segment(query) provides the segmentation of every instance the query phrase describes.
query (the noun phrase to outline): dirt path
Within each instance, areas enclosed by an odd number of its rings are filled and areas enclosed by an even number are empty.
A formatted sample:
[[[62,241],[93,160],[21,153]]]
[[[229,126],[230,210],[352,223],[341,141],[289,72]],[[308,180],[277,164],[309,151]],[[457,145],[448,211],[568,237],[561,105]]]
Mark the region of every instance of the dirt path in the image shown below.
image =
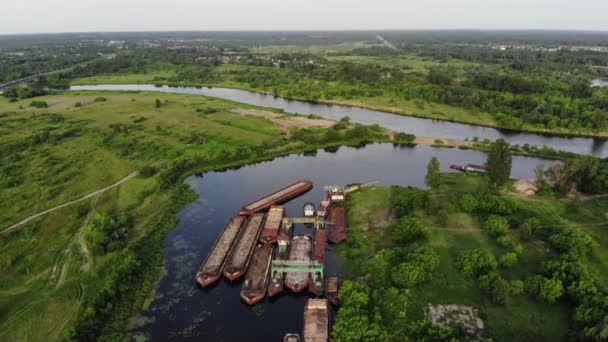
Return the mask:
[[[284,132],[288,133],[290,128],[328,128],[334,125],[336,122],[332,120],[322,119],[315,119],[303,116],[285,116],[287,115],[264,110],[240,108],[236,108],[231,110],[234,113],[246,116],[250,116],[261,117],[269,120],[278,125]]]
[[[120,185],[134,177],[138,175],[140,171],[135,171],[130,174],[122,179],[113,184],[88,194],[75,200],[68,202],[62,204],[30,216],[6,228],[0,232],[0,234],[8,233],[25,224],[35,219],[51,212],[85,200],[91,198],[104,192]]]

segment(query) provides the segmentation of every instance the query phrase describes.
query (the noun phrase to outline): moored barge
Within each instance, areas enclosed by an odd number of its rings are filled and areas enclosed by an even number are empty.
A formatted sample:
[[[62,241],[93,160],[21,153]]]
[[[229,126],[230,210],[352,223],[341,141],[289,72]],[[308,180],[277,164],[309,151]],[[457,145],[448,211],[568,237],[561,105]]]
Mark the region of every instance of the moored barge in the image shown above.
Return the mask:
[[[270,244],[274,244],[277,240],[278,234],[281,226],[285,211],[283,207],[278,205],[274,205],[269,209],[260,238],[260,242]]]
[[[454,164],[449,167],[452,169],[464,172],[471,172],[484,174],[487,173],[487,168],[486,166],[474,164],[460,165],[459,165]]]
[[[329,327],[329,309],[327,300],[323,299],[314,299],[310,298],[306,303],[304,311],[304,321],[303,338],[304,342],[324,342],[328,341],[329,333],[328,329]]]
[[[246,271],[254,248],[259,236],[264,219],[264,213],[257,213],[250,216],[250,217],[238,238],[237,242],[234,246],[230,256],[223,271],[224,276],[233,281],[243,276]]]
[[[315,229],[314,236],[314,255],[313,259],[318,263],[322,265],[324,264],[325,240],[325,229]],[[320,272],[311,272],[310,275],[309,292],[318,297],[322,297],[324,288],[324,283],[323,274]]]
[[[289,261],[296,263],[310,263],[310,255],[312,247],[311,238],[305,235],[301,235],[299,236],[295,236],[292,240],[289,253]],[[308,286],[309,280],[309,272],[298,271],[300,272],[285,272],[285,278],[284,283],[289,289],[295,293],[298,293],[304,290]]]
[[[328,229],[328,241],[336,244],[341,242],[345,240],[347,236],[347,232],[346,209],[342,207],[332,207],[330,214]]]
[[[239,214],[244,215],[249,215],[269,208],[273,205],[281,203],[298,196],[309,190],[313,187],[313,183],[308,180],[300,180],[276,192],[254,201],[247,205],[241,208]]]
[[[277,239],[277,249],[275,253],[275,260],[288,260],[291,241],[293,234],[293,225],[289,226],[282,223],[281,225]],[[282,292],[284,288],[284,272],[272,271],[271,274],[271,278],[268,287],[268,296],[272,297]]]
[[[332,305],[339,305],[338,290],[338,278],[336,277],[328,277],[326,280],[325,285],[326,297]]]
[[[260,244],[255,248],[249,268],[247,271],[245,279],[240,295],[243,301],[250,305],[254,305],[265,297],[268,281],[274,246],[269,244]]]
[[[210,252],[197,273],[196,278],[197,282],[203,287],[211,285],[221,277],[223,267],[234,243],[246,218],[247,217],[238,215],[231,218],[226,224],[223,231],[218,239],[215,243]]]

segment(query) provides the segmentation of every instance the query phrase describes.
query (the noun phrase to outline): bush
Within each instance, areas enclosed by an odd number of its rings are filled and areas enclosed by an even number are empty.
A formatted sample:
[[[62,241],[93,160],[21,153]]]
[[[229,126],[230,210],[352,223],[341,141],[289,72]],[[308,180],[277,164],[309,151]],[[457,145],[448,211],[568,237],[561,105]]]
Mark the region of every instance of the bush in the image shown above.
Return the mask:
[[[490,235],[497,237],[505,235],[508,231],[509,227],[508,221],[504,218],[500,216],[491,215],[486,221],[483,227]]]
[[[548,278],[538,275],[536,275],[527,279],[525,283],[525,290],[531,295],[545,302],[549,303],[553,303],[557,301],[564,293],[564,289],[562,281],[558,279],[552,278]]]
[[[514,252],[509,252],[500,257],[499,262],[500,266],[506,268],[510,268],[517,264],[518,260],[518,255]]]
[[[499,196],[491,196],[484,201],[480,203],[480,210],[491,214],[502,215],[510,215],[514,213],[517,209],[517,203],[513,199],[505,197]]]
[[[394,134],[394,141],[401,143],[407,144],[411,144],[416,139],[416,135],[412,134],[405,133],[401,132],[397,132],[395,133]]]
[[[143,177],[150,177],[154,175],[157,171],[156,167],[152,166],[146,166],[140,170],[139,175],[141,175]]]
[[[581,255],[589,254],[598,245],[589,234],[573,228],[563,229],[561,233],[554,234],[549,237],[549,241],[552,245],[554,247],[561,252],[566,253],[573,253]]]
[[[402,188],[396,188],[397,193],[395,197],[395,204],[396,214],[398,218],[400,218],[410,214],[414,209],[421,207],[424,203],[426,196],[426,192],[415,188],[409,187],[404,189]]]
[[[85,232],[84,237],[92,253],[96,255],[102,255],[120,248],[124,246],[132,227],[132,220],[130,216],[123,212],[121,213],[96,213],[91,221],[88,225]]]
[[[48,102],[42,101],[33,101],[30,103],[30,107],[41,108],[47,108],[49,107],[47,103]]]
[[[418,248],[407,254],[406,261],[397,266],[393,271],[392,274],[393,281],[398,285],[404,287],[409,287],[431,279],[433,272],[439,267],[439,258],[435,251],[430,246],[424,246]]]
[[[104,102],[108,100],[104,97],[98,97],[96,98],[95,98],[94,102]]]
[[[461,207],[463,211],[470,213],[476,211],[479,205],[479,203],[477,199],[471,194],[467,193],[461,197],[460,203],[460,207]]]
[[[82,107],[82,103],[80,102],[76,102],[74,106],[74,107],[78,107],[76,108],[81,107]]]
[[[482,250],[478,249],[471,249],[463,252],[460,256],[458,262],[458,267],[462,270],[463,274],[477,278],[482,275],[486,274],[495,270],[497,266],[497,263],[494,256]]]
[[[515,243],[511,237],[507,235],[504,235],[497,238],[497,240],[498,244],[503,247],[509,248],[513,247]]]
[[[404,217],[396,221],[391,225],[390,230],[392,236],[395,241],[399,243],[408,243],[427,238],[430,232],[428,228],[419,220],[413,217]]]
[[[532,237],[533,235],[540,225],[540,221],[538,219],[534,218],[530,218],[523,222],[521,226],[520,227],[520,236],[523,241],[529,241]]]
[[[524,291],[524,282],[521,280],[513,280],[509,282],[511,293],[511,295],[515,296],[518,295],[522,294]]]

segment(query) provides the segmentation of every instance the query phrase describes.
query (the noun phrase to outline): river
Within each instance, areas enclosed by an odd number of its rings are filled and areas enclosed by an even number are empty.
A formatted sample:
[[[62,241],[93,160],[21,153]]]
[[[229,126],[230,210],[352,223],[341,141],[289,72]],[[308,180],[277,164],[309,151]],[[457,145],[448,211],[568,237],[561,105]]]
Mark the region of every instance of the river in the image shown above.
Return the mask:
[[[608,87],[608,81],[601,79],[597,78],[599,79],[593,79],[591,82],[592,87]]]
[[[202,95],[214,97],[260,106],[283,109],[287,113],[314,114],[330,119],[337,120],[345,116],[349,116],[353,122],[365,124],[377,124],[392,130],[412,133],[418,136],[461,140],[474,137],[493,140],[502,138],[513,144],[523,145],[525,144],[542,146],[547,145],[559,150],[602,157],[608,157],[608,140],[600,138],[578,137],[568,137],[504,130],[480,126],[391,114],[384,112],[362,108],[342,105],[320,104],[294,100],[288,100],[280,97],[243,90],[226,88],[190,87],[178,87],[160,86],[141,84],[143,85],[107,85],[71,86],[70,90],[108,90],[131,91],[152,91],[172,93]]]
[[[342,147],[335,151],[320,150],[305,154],[292,155],[235,169],[192,176],[185,181],[201,196],[178,214],[181,223],[165,238],[164,256],[167,274],[160,281],[154,299],[148,309],[142,311],[138,319],[139,325],[132,331],[133,337],[162,341],[181,339],[196,341],[280,341],[285,333],[292,332],[301,333],[303,324],[303,309],[307,295],[284,294],[273,300],[266,299],[252,307],[242,302],[239,296],[242,281],[232,284],[223,278],[209,290],[196,287],[194,277],[202,261],[206,257],[228,218],[235,214],[240,206],[300,179],[308,179],[314,182],[314,188],[309,192],[285,204],[288,216],[301,216],[302,205],[309,201],[318,204],[325,185],[379,180],[381,184],[411,186],[425,188],[424,179],[428,162],[434,155],[440,159],[443,171],[450,171],[449,165],[453,163],[484,163],[486,155],[478,151],[440,148],[425,146],[402,147],[384,143],[357,147]],[[517,178],[532,177],[534,166],[540,163],[549,164],[553,162],[529,157],[514,156],[512,175]],[[326,275],[342,276],[341,269],[332,246],[326,245]],[[295,234],[312,233],[308,228],[298,224]]]

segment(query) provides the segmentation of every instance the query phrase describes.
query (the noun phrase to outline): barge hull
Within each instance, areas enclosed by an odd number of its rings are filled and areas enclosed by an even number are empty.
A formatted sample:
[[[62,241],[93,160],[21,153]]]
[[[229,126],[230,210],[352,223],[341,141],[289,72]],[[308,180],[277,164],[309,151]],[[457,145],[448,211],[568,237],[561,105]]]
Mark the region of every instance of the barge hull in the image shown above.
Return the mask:
[[[269,208],[273,205],[281,203],[298,196],[309,190],[313,187],[313,182],[306,180],[300,180],[276,192],[254,201],[247,205],[241,208],[239,214],[244,215],[249,215]]]
[[[285,214],[284,207],[280,206],[273,205],[269,210],[266,219],[262,233],[260,237],[260,242],[269,244],[276,243],[283,218]]]
[[[330,220],[328,236],[328,240],[333,243],[339,243],[345,240],[347,236],[346,217],[346,212],[345,208],[337,207],[332,207],[330,214]]]
[[[254,251],[251,263],[246,275],[240,295],[243,300],[250,305],[254,305],[265,297],[268,283],[268,279],[274,246],[270,245],[258,245]]]
[[[246,218],[245,216],[233,216],[226,224],[223,231],[218,239],[215,243],[207,257],[201,266],[196,276],[197,282],[203,287],[209,286],[219,279],[228,256],[231,250]]]
[[[310,255],[312,247],[311,244],[311,240],[309,236],[296,236],[292,241],[289,253],[289,260],[297,262],[310,262]],[[297,293],[301,292],[308,287],[309,275],[307,272],[285,272],[285,286],[289,288],[292,292]]]
[[[243,276],[247,269],[255,244],[258,239],[264,219],[264,213],[257,213],[250,217],[238,238],[238,242],[234,245],[233,250],[224,269],[223,273],[229,280],[233,281]]]
[[[304,321],[303,338],[304,342],[324,342],[328,341],[329,335],[329,310],[327,300],[323,299],[308,299],[304,312]]]

